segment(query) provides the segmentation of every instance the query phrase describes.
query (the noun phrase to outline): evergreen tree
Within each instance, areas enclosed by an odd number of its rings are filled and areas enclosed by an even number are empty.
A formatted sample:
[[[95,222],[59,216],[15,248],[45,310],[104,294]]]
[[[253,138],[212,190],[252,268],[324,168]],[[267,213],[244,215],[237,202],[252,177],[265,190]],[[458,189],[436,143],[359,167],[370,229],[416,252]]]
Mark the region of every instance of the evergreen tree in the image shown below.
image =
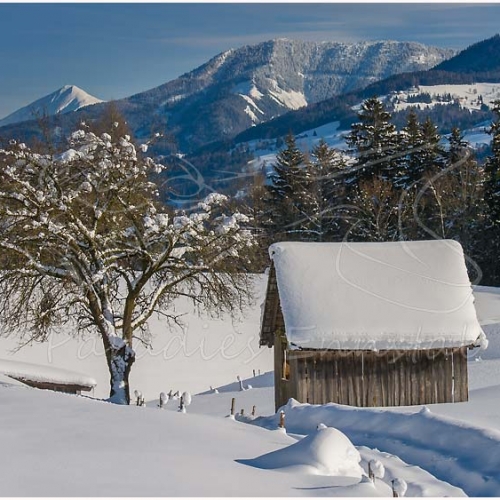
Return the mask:
[[[498,100],[493,102],[493,112],[495,118],[488,131],[491,136],[491,156],[486,159],[485,166],[486,177],[485,190],[485,198],[488,208],[488,217],[494,225],[500,225],[500,101]]]
[[[481,233],[484,251],[480,258],[480,263],[486,278],[484,282],[489,285],[498,285],[500,282],[500,262],[498,258],[498,254],[500,249],[500,99],[492,103],[492,111],[494,115],[494,120],[487,132],[491,135],[491,155],[485,160],[485,175],[484,198],[486,207],[485,222],[485,230]]]
[[[297,148],[294,135],[290,134],[285,139],[286,148],[279,152],[267,185],[267,193],[265,199],[266,208],[263,217],[263,225],[267,232],[271,241],[286,240],[296,240],[307,239],[307,224],[310,201],[310,183],[309,172],[305,165],[305,158],[303,153]]]
[[[307,165],[310,172],[310,200],[309,227],[311,238],[317,241],[338,241],[342,239],[342,216],[345,211],[346,194],[344,178],[346,171],[346,165],[342,155],[339,151],[329,147],[322,138],[312,151],[312,161]]]
[[[444,166],[445,156],[445,152],[441,144],[441,137],[436,126],[429,116],[422,125],[421,130],[423,148],[421,152],[419,161],[422,166],[422,173],[426,173],[440,169]]]
[[[424,172],[424,166],[422,160],[422,151],[425,147],[422,130],[416,113],[413,108],[408,115],[406,125],[404,126],[400,135],[400,154],[398,160],[399,165],[398,174],[396,185],[401,188],[407,190],[421,179]]]
[[[391,122],[391,115],[385,108],[384,104],[378,98],[374,97],[364,101],[358,114],[359,122],[352,124],[350,133],[345,137],[349,152],[355,155],[356,161],[357,179],[366,180],[378,176],[385,180],[392,180],[398,167],[395,157],[397,153],[398,139],[395,126]]]

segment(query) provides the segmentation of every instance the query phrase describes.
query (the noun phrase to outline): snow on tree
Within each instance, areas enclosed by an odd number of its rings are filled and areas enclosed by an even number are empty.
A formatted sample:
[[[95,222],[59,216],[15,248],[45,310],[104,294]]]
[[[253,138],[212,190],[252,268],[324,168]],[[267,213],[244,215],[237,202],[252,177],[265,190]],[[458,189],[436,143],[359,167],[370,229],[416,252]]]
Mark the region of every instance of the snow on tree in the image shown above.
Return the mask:
[[[254,237],[246,228],[247,216],[227,208],[228,198],[213,192],[190,212],[175,212],[159,202],[157,185],[151,180],[166,168],[149,158],[141,155],[127,135],[118,138],[106,133],[97,135],[87,130],[78,130],[71,135],[68,148],[59,154],[40,154],[21,144],[13,142],[0,152],[0,246],[2,257],[0,276],[0,321],[4,332],[18,331],[27,341],[45,341],[51,332],[71,328],[78,333],[93,332],[101,337],[110,374],[110,402],[130,403],[128,376],[135,359],[133,344],[135,339],[148,343],[148,318],[157,313],[173,322],[179,318],[168,308],[175,297],[183,294],[208,310],[236,312],[250,297],[250,276],[244,270],[254,245]]]

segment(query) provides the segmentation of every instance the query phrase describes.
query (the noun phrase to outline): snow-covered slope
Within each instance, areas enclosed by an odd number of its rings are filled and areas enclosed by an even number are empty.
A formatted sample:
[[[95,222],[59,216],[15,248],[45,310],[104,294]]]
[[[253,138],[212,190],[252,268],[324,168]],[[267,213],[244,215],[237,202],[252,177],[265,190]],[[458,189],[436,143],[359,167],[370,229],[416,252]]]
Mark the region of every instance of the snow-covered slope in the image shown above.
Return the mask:
[[[0,120],[0,127],[16,123],[48,116],[76,111],[86,106],[102,102],[103,101],[87,93],[78,87],[73,85],[65,85],[54,92],[31,103]]]
[[[479,82],[471,84],[452,84],[432,85],[428,86],[422,85],[411,89],[407,91],[395,92],[390,99],[394,105],[396,112],[411,106],[420,107],[421,109],[434,107],[440,104],[450,104],[454,102],[458,103],[462,108],[470,110],[479,110],[483,104],[491,107],[493,102],[500,98],[500,83],[484,83]],[[427,102],[431,96],[431,102]]]
[[[278,415],[271,416],[273,404],[272,372],[246,378],[241,370],[243,390],[235,379],[235,366],[245,367],[241,357],[236,364],[228,363],[231,351],[217,361],[220,378],[232,383],[193,396],[186,414],[178,412],[178,399],[170,399],[163,410],[158,409],[157,393],[152,393],[146,407],[118,406],[86,398],[27,388],[0,376],[0,402],[8,411],[0,411],[0,448],[9,452],[0,454],[1,494],[8,496],[288,496],[319,496],[340,497],[391,496],[391,480],[402,479],[409,485],[406,496],[435,497],[473,495],[500,495],[498,471],[500,457],[500,385],[495,375],[500,367],[500,290],[478,286],[474,291],[479,319],[488,332],[490,347],[488,351],[471,353],[471,400],[467,403],[431,406],[429,411],[417,407],[394,409],[359,409],[334,405],[315,406],[290,404],[286,411],[286,432],[277,429]],[[170,367],[179,370],[183,366],[206,387],[216,370],[191,351],[179,350],[169,361]],[[59,338],[59,345],[38,353],[39,361],[61,362],[57,355],[63,352],[75,369],[84,365],[85,349],[73,339],[64,342]],[[385,476],[373,484],[357,474],[356,459],[344,471],[339,471],[339,457],[357,455],[348,441],[353,442],[361,458],[360,465],[366,475],[368,460],[378,460],[385,467]],[[190,329],[192,345],[200,345],[200,339],[207,339],[196,316],[191,314],[185,320],[195,328]],[[239,328],[242,344],[253,345],[252,329]],[[245,417],[227,418],[232,398],[236,399],[236,412],[244,408]],[[146,372],[157,368],[158,358],[152,357],[142,361]],[[136,380],[143,391],[154,379],[142,376]],[[179,380],[174,372],[162,371],[163,381]],[[258,322],[260,310],[257,304],[250,316],[250,323]],[[339,429],[344,435],[332,430],[315,430],[320,423]],[[222,327],[227,320],[209,324],[213,334]],[[476,366],[489,367],[483,374],[473,373]],[[257,419],[250,416],[255,405]],[[81,350],[69,349],[71,343]]]
[[[405,463],[397,457],[363,446],[356,449],[342,432],[331,428],[311,431],[308,437],[288,434],[274,427],[268,430],[226,417],[227,411],[209,415],[216,399],[224,394],[212,394],[201,397],[198,414],[190,411],[199,397],[193,395],[193,403],[185,414],[177,411],[176,401],[169,401],[166,411],[156,407],[118,406],[86,398],[0,383],[0,399],[8,410],[0,412],[0,448],[9,452],[0,454],[0,468],[2,475],[0,491],[2,496],[127,497],[178,497],[182,496],[199,497],[290,497],[294,496],[365,497],[391,496],[390,480],[395,477],[405,479],[411,496],[464,496],[460,489],[440,480],[420,467]],[[378,479],[375,485],[366,479],[367,462],[373,458],[382,462],[387,472],[387,479]],[[245,391],[252,393],[260,406],[260,389]],[[239,397],[240,392],[226,392],[225,397]]]
[[[147,348],[137,341],[134,347],[137,353],[136,361],[132,368],[130,381],[133,390],[141,390],[147,400],[156,399],[161,391],[183,391],[200,392],[208,390],[211,385],[215,387],[234,381],[238,375],[244,378],[252,377],[254,371],[263,373],[273,369],[272,349],[259,349],[259,336],[261,311],[267,276],[259,275],[255,278],[255,302],[243,315],[232,320],[229,316],[213,317],[206,313],[198,314],[191,301],[184,298],[177,299],[172,306],[177,314],[181,315],[182,326],[169,327],[164,320],[154,317],[149,321],[152,338],[152,348]],[[77,340],[68,335],[52,335],[47,343],[27,345],[14,354],[19,341],[13,336],[0,339],[0,359],[32,363],[84,373],[98,381],[92,395],[104,398],[109,397],[109,377],[102,342],[96,335]]]

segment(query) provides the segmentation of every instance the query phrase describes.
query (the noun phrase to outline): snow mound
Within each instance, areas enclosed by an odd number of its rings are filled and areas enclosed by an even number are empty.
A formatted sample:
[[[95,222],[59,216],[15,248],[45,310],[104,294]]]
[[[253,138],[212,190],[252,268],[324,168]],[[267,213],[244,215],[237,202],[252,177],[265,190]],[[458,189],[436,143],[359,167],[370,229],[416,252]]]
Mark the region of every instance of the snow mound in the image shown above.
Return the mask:
[[[343,476],[361,478],[363,471],[360,465],[361,458],[359,453],[346,435],[334,428],[321,428],[296,443],[284,448],[261,456],[245,463],[261,469],[280,469],[292,467],[299,467],[306,470],[311,474],[335,476]]]
[[[357,408],[329,403],[325,405],[311,405],[291,400],[271,417],[258,417],[250,423],[272,429],[276,428],[279,419],[279,411],[285,411],[287,432],[297,434],[307,434],[317,428],[319,422],[337,427],[349,437],[354,444],[368,446],[396,455],[405,461],[421,467],[442,480],[462,489],[468,496],[496,496],[500,490],[500,478],[498,474],[500,467],[500,431],[483,428],[455,419],[437,415],[432,412],[419,409],[414,413],[374,408]]]

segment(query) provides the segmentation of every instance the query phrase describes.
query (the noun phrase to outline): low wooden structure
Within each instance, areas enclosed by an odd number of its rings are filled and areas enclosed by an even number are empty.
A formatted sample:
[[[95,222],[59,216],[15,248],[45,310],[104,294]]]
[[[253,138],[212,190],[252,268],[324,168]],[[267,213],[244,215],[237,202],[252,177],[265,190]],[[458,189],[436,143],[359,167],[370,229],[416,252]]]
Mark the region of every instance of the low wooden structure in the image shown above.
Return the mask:
[[[461,247],[456,242],[438,241],[433,242],[312,244],[308,243],[282,243],[273,245],[270,250],[272,264],[270,269],[260,335],[260,346],[274,347],[275,387],[276,410],[292,398],[304,403],[321,404],[331,402],[355,406],[395,406],[468,401],[467,350],[479,344],[484,336],[477,320]]]
[[[31,387],[41,389],[52,390],[58,392],[68,393],[73,394],[80,394],[83,392],[88,392],[93,390],[94,386],[95,385],[70,383],[54,382],[48,382],[33,380],[28,377],[10,376],[10,377],[23,383]]]
[[[51,390],[61,392],[75,394],[92,391],[96,385],[96,381],[91,377],[75,372],[50,366],[39,365],[12,360],[0,359],[0,373],[34,388]]]

